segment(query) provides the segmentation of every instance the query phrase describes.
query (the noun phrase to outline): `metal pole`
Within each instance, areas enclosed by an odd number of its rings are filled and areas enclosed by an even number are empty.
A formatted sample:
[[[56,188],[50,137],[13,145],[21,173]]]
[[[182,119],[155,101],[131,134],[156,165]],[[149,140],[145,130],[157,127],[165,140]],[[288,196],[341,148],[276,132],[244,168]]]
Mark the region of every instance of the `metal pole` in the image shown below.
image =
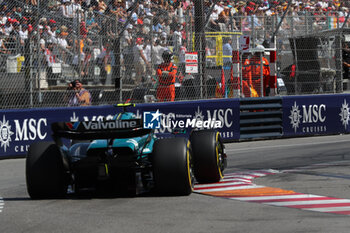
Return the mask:
[[[40,35],[41,34],[37,33],[37,67],[38,85],[38,100],[40,104],[42,101],[42,96],[40,83],[41,79],[40,72],[41,74],[40,68],[41,68],[40,66],[42,61],[41,60],[40,52],[41,54],[40,40]],[[40,13],[40,0],[38,0],[37,5],[37,20],[36,24],[37,30],[38,31],[40,16],[39,11]]]
[[[254,38],[255,34],[254,21],[254,17],[251,15],[247,16],[250,17],[251,23],[251,38],[250,40],[252,44],[252,48],[255,48],[255,36]]]
[[[25,75],[24,80],[25,78],[25,92],[29,92],[30,94],[30,106],[33,107],[33,90],[31,66],[31,60],[30,41],[30,35],[28,35],[28,39],[25,40],[24,50],[24,54],[25,62],[24,60],[25,68]]]
[[[205,35],[204,31],[205,25],[204,26],[205,21],[204,10],[204,1],[202,0],[198,0],[194,2],[195,12],[195,49],[198,53],[199,63],[199,67],[200,89],[200,97],[202,98],[207,95],[206,88],[204,85],[206,83],[205,74],[205,64],[206,56],[205,52],[206,46]]]
[[[81,64],[81,54],[82,56],[81,51],[82,53],[81,48],[81,43],[80,38],[81,40],[80,32],[81,34],[80,25],[80,15],[78,15],[77,18],[76,23],[77,21],[77,35],[78,51],[78,69],[79,73],[78,76],[80,80],[81,78],[81,73],[82,69]],[[77,9],[75,13],[77,14],[78,10]],[[74,17],[73,20],[74,21]],[[73,23],[74,26],[74,22]]]
[[[264,84],[263,80],[264,82],[263,77],[264,79],[263,74],[263,58],[264,52],[260,52],[260,81],[261,85],[260,89],[261,95],[259,96],[263,97],[264,95],[264,86],[263,82]]]
[[[294,44],[295,66],[295,72],[294,87],[294,94],[299,94],[298,87],[297,83],[299,74],[298,63],[297,49],[296,46],[296,40],[297,39],[293,38]]]

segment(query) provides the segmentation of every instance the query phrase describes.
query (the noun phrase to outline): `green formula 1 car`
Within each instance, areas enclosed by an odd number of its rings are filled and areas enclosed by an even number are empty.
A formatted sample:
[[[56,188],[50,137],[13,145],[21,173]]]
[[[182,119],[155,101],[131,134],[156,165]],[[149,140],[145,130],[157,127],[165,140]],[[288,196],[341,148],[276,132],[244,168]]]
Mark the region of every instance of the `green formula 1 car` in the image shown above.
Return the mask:
[[[189,137],[184,135],[178,134],[168,138],[161,139],[156,136],[153,129],[143,129],[142,119],[137,119],[133,113],[126,111],[130,105],[123,105],[124,111],[116,116],[114,120],[106,121],[66,122],[58,122],[51,124],[53,142],[38,142],[31,145],[26,158],[26,174],[27,190],[32,199],[49,198],[57,198],[64,197],[68,191],[78,193],[90,190],[99,190],[128,195],[134,195],[146,191],[154,191],[161,195],[189,195],[193,190],[194,182],[207,183],[218,182],[223,176],[223,171],[226,166],[226,157],[223,144],[219,132],[212,130],[206,130],[192,131]],[[62,141],[63,137],[72,141],[70,148],[66,146]]]

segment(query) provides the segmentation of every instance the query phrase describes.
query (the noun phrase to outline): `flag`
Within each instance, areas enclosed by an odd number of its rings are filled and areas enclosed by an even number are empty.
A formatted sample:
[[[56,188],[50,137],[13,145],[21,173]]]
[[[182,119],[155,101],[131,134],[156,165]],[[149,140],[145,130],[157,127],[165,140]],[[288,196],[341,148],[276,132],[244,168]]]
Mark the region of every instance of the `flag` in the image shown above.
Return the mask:
[[[233,73],[233,65],[231,65],[230,74],[230,79],[228,92],[228,96],[229,98],[233,98],[234,94],[233,93],[234,82]]]
[[[225,76],[223,67],[222,66],[221,77],[221,92],[223,96],[227,97],[226,94],[226,89],[225,80]]]
[[[329,17],[328,19],[329,25],[328,24],[329,28],[328,26],[329,29],[333,29],[337,28],[337,18],[333,17]]]
[[[252,87],[250,89],[251,93],[251,97],[259,97],[259,96],[256,90]]]

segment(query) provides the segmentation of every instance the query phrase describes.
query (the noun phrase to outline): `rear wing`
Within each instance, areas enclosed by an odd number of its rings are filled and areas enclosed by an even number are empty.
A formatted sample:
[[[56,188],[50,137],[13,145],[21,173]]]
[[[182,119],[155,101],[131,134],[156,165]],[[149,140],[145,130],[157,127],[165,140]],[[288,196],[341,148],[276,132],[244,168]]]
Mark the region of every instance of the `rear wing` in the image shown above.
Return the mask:
[[[143,129],[142,119],[129,119],[127,120],[119,120],[97,121],[89,121],[67,122],[56,122],[51,124],[51,128],[53,133],[53,138],[64,138],[78,140],[110,139],[121,138],[129,138],[143,136],[149,134],[153,129]]]

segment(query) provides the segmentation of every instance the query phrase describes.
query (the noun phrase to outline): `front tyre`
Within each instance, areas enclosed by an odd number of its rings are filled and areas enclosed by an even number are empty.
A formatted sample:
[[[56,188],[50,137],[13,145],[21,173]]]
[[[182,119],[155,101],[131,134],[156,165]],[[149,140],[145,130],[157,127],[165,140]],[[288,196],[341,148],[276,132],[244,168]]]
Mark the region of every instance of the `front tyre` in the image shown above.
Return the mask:
[[[27,189],[29,196],[33,199],[60,198],[64,197],[67,190],[67,186],[65,180],[65,171],[63,163],[63,159],[59,147],[55,143],[51,142],[39,142],[37,143],[33,143],[30,147],[26,159],[26,177]]]
[[[190,141],[184,138],[169,138],[167,139],[160,139],[155,142],[153,149],[153,171],[156,191],[160,194],[165,195],[189,195],[193,190],[193,184],[194,178],[193,174],[192,153],[191,148]]]
[[[219,132],[212,130],[204,130],[200,131],[193,131],[190,137],[193,153],[194,169],[194,173],[196,180],[200,183],[210,183],[219,182],[223,177],[223,171],[226,166],[226,156],[224,152],[224,146]]]

